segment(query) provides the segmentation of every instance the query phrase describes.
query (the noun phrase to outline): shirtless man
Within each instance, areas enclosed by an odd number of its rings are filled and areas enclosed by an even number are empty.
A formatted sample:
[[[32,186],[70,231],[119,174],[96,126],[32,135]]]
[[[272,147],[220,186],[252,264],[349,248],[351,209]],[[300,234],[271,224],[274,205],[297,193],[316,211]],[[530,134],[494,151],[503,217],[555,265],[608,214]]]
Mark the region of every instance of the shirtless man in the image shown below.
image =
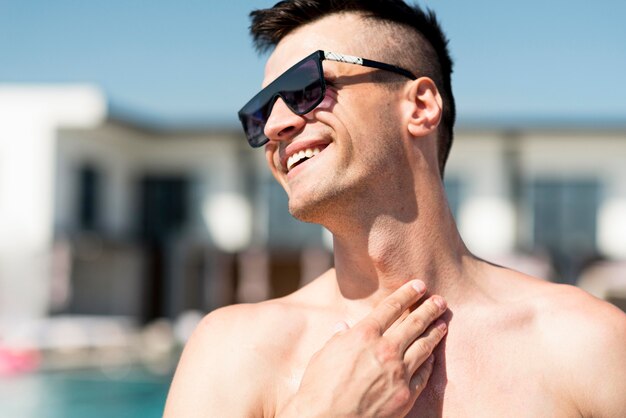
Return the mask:
[[[333,233],[335,267],[290,296],[257,304],[230,306],[208,314],[185,347],[164,411],[166,417],[462,417],[626,417],[626,314],[574,287],[549,283],[475,258],[462,243],[446,201],[441,177],[452,138],[454,104],[450,87],[451,65],[444,36],[433,17],[398,1],[346,1],[298,0],[253,13],[252,33],[258,47],[275,47],[266,64],[264,90],[239,111],[250,144],[264,147],[269,168],[288,194],[290,212],[301,220],[322,224]]]

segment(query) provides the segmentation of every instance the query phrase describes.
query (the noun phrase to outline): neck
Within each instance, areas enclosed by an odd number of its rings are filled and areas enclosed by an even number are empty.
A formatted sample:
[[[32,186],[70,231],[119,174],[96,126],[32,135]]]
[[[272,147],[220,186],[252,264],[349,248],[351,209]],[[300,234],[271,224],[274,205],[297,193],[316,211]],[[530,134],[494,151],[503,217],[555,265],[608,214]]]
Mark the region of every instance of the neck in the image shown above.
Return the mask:
[[[427,203],[415,202],[415,216],[407,216],[405,203],[401,208],[406,212],[401,214],[387,206],[384,211],[378,210],[376,214],[363,214],[356,220],[329,228],[334,234],[335,269],[339,295],[350,316],[358,316],[369,311],[384,298],[406,282],[413,279],[420,279],[426,284],[429,294],[438,294],[444,296],[451,307],[462,302],[472,283],[470,271],[475,265],[475,260],[463,244],[449,210],[441,182],[437,179],[437,190],[433,190],[433,182],[429,183],[429,199]],[[386,199],[387,202],[406,202],[406,199]],[[371,206],[380,209],[379,201]],[[418,189],[414,196],[421,196]]]

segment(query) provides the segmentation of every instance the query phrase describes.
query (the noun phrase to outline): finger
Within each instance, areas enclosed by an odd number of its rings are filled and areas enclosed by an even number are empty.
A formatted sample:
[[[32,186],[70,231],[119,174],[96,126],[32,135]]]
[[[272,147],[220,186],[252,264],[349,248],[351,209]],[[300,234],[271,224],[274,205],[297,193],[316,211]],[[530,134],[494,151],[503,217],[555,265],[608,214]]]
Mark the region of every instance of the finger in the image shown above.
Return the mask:
[[[447,325],[443,320],[439,320],[428,329],[423,335],[411,344],[405,353],[404,360],[408,373],[412,374],[431,356],[433,351],[447,333]]]
[[[407,316],[411,313],[411,309],[415,309],[413,308],[417,306],[414,304],[408,309],[404,311],[403,311],[401,315],[390,325],[383,335],[385,336],[386,335],[391,332],[405,320]]]
[[[424,283],[419,280],[413,280],[403,285],[393,293],[382,301],[365,319],[371,321],[376,324],[377,329],[382,335],[387,328],[406,310],[418,300],[422,297],[426,290]]]
[[[431,375],[434,367],[434,355],[430,355],[426,361],[422,365],[412,376],[410,382],[410,386],[411,391],[414,391],[415,397],[419,396],[426,386]]]
[[[397,345],[402,353],[440,316],[444,313],[447,308],[445,300],[441,296],[433,295],[412,312],[399,324],[391,330],[385,335],[391,341]]]

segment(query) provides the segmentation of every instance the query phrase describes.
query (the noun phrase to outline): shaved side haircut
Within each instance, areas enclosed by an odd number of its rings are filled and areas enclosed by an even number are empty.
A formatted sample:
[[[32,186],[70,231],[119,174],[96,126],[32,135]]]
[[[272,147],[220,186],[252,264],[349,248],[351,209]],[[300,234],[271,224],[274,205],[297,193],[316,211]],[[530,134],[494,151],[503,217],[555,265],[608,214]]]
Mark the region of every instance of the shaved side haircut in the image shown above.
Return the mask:
[[[367,57],[386,61],[396,65],[410,69],[418,77],[427,76],[435,82],[443,101],[443,112],[438,134],[438,160],[439,170],[442,178],[453,139],[453,131],[456,115],[454,98],[452,93],[451,78],[453,63],[448,50],[448,41],[433,11],[424,10],[417,5],[410,6],[401,0],[288,0],[279,2],[271,8],[256,10],[250,13],[251,21],[250,31],[256,48],[259,52],[265,52],[273,48],[287,35],[298,28],[332,14],[349,13],[356,13],[378,25],[376,33],[380,34],[379,42],[371,47],[375,57]]]

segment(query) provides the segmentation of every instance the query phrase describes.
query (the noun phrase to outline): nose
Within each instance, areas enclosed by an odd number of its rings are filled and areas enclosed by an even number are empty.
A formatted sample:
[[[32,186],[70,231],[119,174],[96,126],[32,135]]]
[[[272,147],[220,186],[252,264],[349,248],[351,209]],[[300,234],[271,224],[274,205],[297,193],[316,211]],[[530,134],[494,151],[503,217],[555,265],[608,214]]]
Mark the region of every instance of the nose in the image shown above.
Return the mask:
[[[278,98],[274,104],[274,105],[265,126],[264,132],[267,138],[277,141],[290,139],[304,128],[306,122],[305,118],[294,113],[287,107],[282,98]]]

